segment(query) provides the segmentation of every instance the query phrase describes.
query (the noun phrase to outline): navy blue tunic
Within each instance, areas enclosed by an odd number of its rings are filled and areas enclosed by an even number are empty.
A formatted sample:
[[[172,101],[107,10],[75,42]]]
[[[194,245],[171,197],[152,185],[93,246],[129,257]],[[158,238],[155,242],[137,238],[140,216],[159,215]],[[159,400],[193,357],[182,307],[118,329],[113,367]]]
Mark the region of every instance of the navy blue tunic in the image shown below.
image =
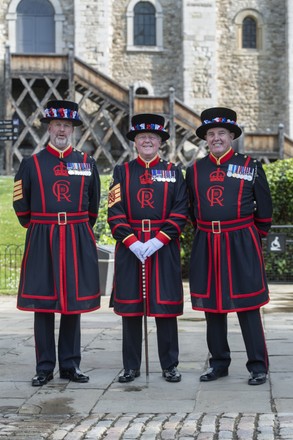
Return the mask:
[[[158,317],[174,317],[183,313],[183,293],[181,273],[179,237],[187,221],[188,209],[186,185],[180,168],[157,157],[148,164],[139,158],[121,166],[116,166],[114,170],[113,181],[110,186],[108,216],[108,220],[113,236],[117,241],[115,252],[115,268],[113,292],[112,296],[115,313],[124,316],[142,316],[143,310],[142,268],[138,258],[130,251],[129,246],[138,239],[143,242],[157,236],[165,245],[146,260],[146,285],[147,315]]]
[[[186,179],[190,197],[190,213],[195,229],[195,235],[192,248],[190,266],[190,290],[193,309],[211,312],[222,313],[247,310],[257,308],[269,301],[268,290],[262,252],[261,237],[266,236],[271,224],[272,204],[269,187],[261,163],[247,156],[236,153],[231,149],[227,154],[218,160],[212,155],[208,155],[187,169]]]
[[[17,307],[22,310],[45,312],[56,312],[67,314],[86,312],[100,308],[100,294],[97,251],[95,239],[92,228],[97,218],[100,195],[100,180],[94,160],[69,146],[63,153],[48,144],[47,148],[23,161],[15,177],[13,205],[21,225],[28,228],[21,271]]]

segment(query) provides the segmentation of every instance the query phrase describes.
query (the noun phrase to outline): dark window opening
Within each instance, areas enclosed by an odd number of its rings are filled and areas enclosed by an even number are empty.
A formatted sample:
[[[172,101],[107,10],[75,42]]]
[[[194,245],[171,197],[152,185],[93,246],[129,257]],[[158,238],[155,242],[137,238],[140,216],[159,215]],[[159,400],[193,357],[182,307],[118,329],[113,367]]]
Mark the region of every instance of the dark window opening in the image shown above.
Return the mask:
[[[156,46],[156,11],[154,7],[151,3],[147,2],[138,2],[134,8],[134,45],[139,46],[139,45],[150,46]]]
[[[242,46],[243,48],[247,48],[256,49],[257,47],[257,24],[255,19],[251,17],[247,17],[243,20],[242,31]]]
[[[136,95],[148,95],[148,90],[144,87],[138,87],[135,92]]]

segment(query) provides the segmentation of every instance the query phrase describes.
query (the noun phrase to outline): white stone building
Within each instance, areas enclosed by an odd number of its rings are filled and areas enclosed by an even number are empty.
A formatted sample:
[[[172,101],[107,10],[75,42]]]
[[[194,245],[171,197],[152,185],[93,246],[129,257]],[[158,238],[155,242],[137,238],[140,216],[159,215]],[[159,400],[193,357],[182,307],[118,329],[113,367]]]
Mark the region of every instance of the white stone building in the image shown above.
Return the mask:
[[[279,124],[284,124],[285,133],[293,138],[293,1],[286,0],[135,0],[2,0],[0,7],[0,73],[0,108],[5,109],[4,61],[8,45],[11,54],[24,53],[39,54],[46,53],[65,54],[72,48],[74,56],[126,88],[133,85],[135,93],[156,96],[168,95],[170,87],[175,88],[175,96],[198,115],[207,106],[231,106],[238,112],[238,122],[249,132],[277,132]],[[3,109],[1,117],[5,117]]]

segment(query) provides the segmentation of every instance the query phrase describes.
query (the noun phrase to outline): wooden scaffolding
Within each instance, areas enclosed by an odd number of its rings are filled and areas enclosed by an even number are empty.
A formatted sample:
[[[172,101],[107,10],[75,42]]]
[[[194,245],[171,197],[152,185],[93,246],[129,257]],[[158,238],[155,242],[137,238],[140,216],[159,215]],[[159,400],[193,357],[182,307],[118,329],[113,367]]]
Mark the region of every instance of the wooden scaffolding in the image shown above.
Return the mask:
[[[83,125],[75,129],[74,145],[78,149],[86,151],[94,157],[101,173],[111,172],[114,166],[136,157],[132,143],[126,140],[125,135],[129,128],[132,114],[148,112],[161,114],[165,117],[170,138],[162,147],[162,156],[174,162],[179,162],[185,167],[207,153],[206,143],[196,136],[195,130],[201,124],[199,115],[176,98],[174,89],[170,89],[168,96],[160,97],[133,94],[133,87],[125,88],[77,58],[70,52],[66,55],[45,54],[47,55],[11,54],[7,48],[5,58],[5,119],[19,121],[18,139],[5,142],[5,174],[12,174],[23,158],[39,151],[48,142],[48,135],[45,124],[39,123],[49,99],[68,99],[78,102]],[[285,134],[281,125],[277,134],[245,133],[236,144],[238,151],[250,154],[265,162],[287,157],[293,157],[293,143]]]

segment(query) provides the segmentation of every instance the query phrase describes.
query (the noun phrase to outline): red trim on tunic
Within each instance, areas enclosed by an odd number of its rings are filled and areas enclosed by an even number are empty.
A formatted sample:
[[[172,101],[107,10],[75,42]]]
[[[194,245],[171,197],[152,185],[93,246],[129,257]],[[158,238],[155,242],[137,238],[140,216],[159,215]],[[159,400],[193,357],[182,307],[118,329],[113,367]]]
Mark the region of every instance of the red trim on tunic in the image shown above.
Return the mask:
[[[201,219],[201,210],[200,199],[198,189],[198,185],[197,183],[198,179],[197,166],[196,161],[193,166],[194,172],[194,187],[197,201],[198,207],[197,205],[198,211],[198,219]]]
[[[78,291],[79,287],[78,272],[78,260],[76,250],[77,252],[76,239],[73,225],[70,225],[71,235],[72,243],[73,261],[74,269],[75,289],[76,299],[78,302]]]
[[[272,221],[272,218],[260,218],[254,217],[254,220],[258,222],[262,222],[267,223]]]
[[[130,197],[129,191],[130,183],[129,165],[129,164],[127,161],[125,164],[126,182],[126,188],[125,186],[126,194],[126,199],[128,215],[128,218],[131,218],[131,214]]]
[[[152,160],[148,162],[143,160],[140,155],[139,157],[138,155],[137,159],[136,159],[139,164],[146,168],[148,167],[152,167],[158,164],[160,160],[160,159],[159,155],[156,155]]]
[[[209,298],[211,294],[211,289],[212,271],[212,263],[211,258],[209,258],[208,267],[208,277],[207,290],[206,297]],[[211,234],[208,234],[208,247],[209,257],[212,253],[212,247],[211,238]]]
[[[168,245],[171,240],[171,238],[167,237],[164,233],[159,231],[156,235],[155,238],[156,238],[162,242],[165,244],[163,245]]]
[[[269,299],[264,302],[258,305],[250,307],[230,309],[222,309],[221,312],[222,313],[242,312],[245,311],[258,309],[263,306],[269,302]],[[197,307],[192,307],[193,310],[206,312],[215,313],[219,313],[219,311],[214,309],[204,308],[199,307],[195,306]]]
[[[122,219],[126,218],[126,215],[119,215],[121,214],[114,216],[108,218],[108,222],[112,221],[113,220],[121,218]]]
[[[188,219],[186,218],[188,217],[182,214],[178,214],[174,213],[171,212],[169,216],[169,218],[172,217],[180,218],[184,219]]]
[[[52,225],[51,229],[50,227],[50,247],[51,259],[53,262],[53,235],[55,227],[55,225]],[[55,299],[56,300],[58,296],[57,292],[56,281],[55,276],[54,279],[54,295],[53,299]]]
[[[26,267],[28,255],[30,247],[30,242],[31,242],[30,238],[29,238],[25,254],[23,258],[22,265],[22,271],[23,275],[22,280],[23,285],[22,283],[21,295],[23,296],[24,290],[25,281],[26,277]],[[33,230],[34,226],[32,226],[31,233]],[[31,238],[31,235],[30,236]]]
[[[64,300],[65,293],[64,290],[64,280],[65,276],[64,272],[65,268],[64,262],[65,256],[65,251],[64,247],[65,239],[65,230],[64,226],[61,226],[59,232],[59,277],[60,283],[59,281],[60,300],[61,310],[67,311],[66,310]]]
[[[231,159],[231,158],[235,153],[231,146],[228,151],[223,154],[222,156],[218,158],[211,153],[209,154],[209,158],[214,164],[219,165],[224,163]]]
[[[120,224],[116,224],[112,229],[112,234],[113,236],[115,232],[118,227],[123,226],[129,227],[129,224],[127,223],[118,223]]]
[[[83,195],[85,179],[85,177],[83,174],[82,176],[80,188],[80,196],[79,207],[79,211],[81,211],[82,207]],[[87,154],[85,153],[84,152],[83,163],[86,163],[87,158]]]
[[[89,222],[88,211],[83,212],[63,212],[59,213],[55,212],[53,213],[49,213],[43,212],[45,213],[33,212],[31,214],[31,223],[50,224],[56,224],[63,225],[73,223]]]
[[[137,237],[134,235],[132,235],[128,237],[124,240],[123,239],[123,244],[127,247],[129,248],[132,244],[138,241],[139,241]]]
[[[218,308],[221,312],[223,306],[222,301],[222,289],[221,268],[221,254],[220,237],[217,235],[215,238],[215,243],[214,241],[216,252],[216,258],[215,263],[217,268],[216,271],[216,277],[217,281],[216,294],[218,306]]]
[[[151,262],[151,258],[147,258],[145,264],[146,290],[146,299],[145,297],[146,305],[146,313],[149,317],[150,311],[150,282],[152,278]],[[149,235],[147,238],[146,236],[146,242],[150,237]]]
[[[261,291],[265,290],[264,269],[264,265],[263,260],[262,250],[260,247],[260,245],[259,240],[257,240],[253,232],[252,228],[249,228],[249,230],[252,236],[258,256],[260,264],[262,275],[262,280],[263,290]]]
[[[169,218],[169,219],[166,220],[166,224],[167,222],[173,225],[177,230],[180,235],[181,231],[180,227],[177,223],[173,221]]]
[[[67,315],[72,315],[77,314],[86,313],[97,310],[101,307],[100,306],[92,308],[89,308],[85,310],[71,311],[66,310],[66,311],[55,309],[45,309],[37,308],[39,309],[33,308],[25,308],[17,305],[17,310],[36,312],[55,313],[59,313]]]
[[[229,232],[249,227],[254,225],[253,219],[253,215],[250,216],[234,220],[217,221],[211,222],[213,221],[209,221],[197,220],[197,228],[205,232],[211,232],[215,234],[218,234],[225,231]]]
[[[43,213],[44,212],[46,211],[45,194],[44,189],[41,172],[37,156],[35,155],[33,155],[34,162],[36,167],[39,184],[41,196],[42,206]]]
[[[244,180],[241,180],[240,182],[240,186],[238,195],[237,204],[237,218],[240,218],[241,214],[241,207],[242,203],[241,203],[243,191],[244,184]],[[250,161],[250,157],[249,156],[245,162],[244,167],[248,167],[247,166]]]
[[[72,153],[73,148],[72,146],[68,146],[65,151],[59,150],[59,149],[55,147],[54,149],[49,143],[46,148],[46,149],[48,152],[56,157],[61,158],[59,157],[64,157],[64,158],[68,156]]]
[[[22,212],[20,211],[16,211],[16,215],[19,216],[25,216],[31,213],[30,209],[29,211]]]
[[[163,204],[162,219],[163,221],[166,217],[167,203],[168,194],[168,191],[169,183],[166,181],[164,185],[164,199]],[[169,163],[167,166],[167,171],[169,171],[172,167],[172,163]]]
[[[149,317],[164,318],[173,318],[179,316],[180,316],[184,313],[182,312],[174,314],[151,314],[153,313],[148,314]],[[117,312],[115,309],[114,311],[118,316],[127,317],[135,317],[144,316],[144,314],[142,313],[125,313]]]

